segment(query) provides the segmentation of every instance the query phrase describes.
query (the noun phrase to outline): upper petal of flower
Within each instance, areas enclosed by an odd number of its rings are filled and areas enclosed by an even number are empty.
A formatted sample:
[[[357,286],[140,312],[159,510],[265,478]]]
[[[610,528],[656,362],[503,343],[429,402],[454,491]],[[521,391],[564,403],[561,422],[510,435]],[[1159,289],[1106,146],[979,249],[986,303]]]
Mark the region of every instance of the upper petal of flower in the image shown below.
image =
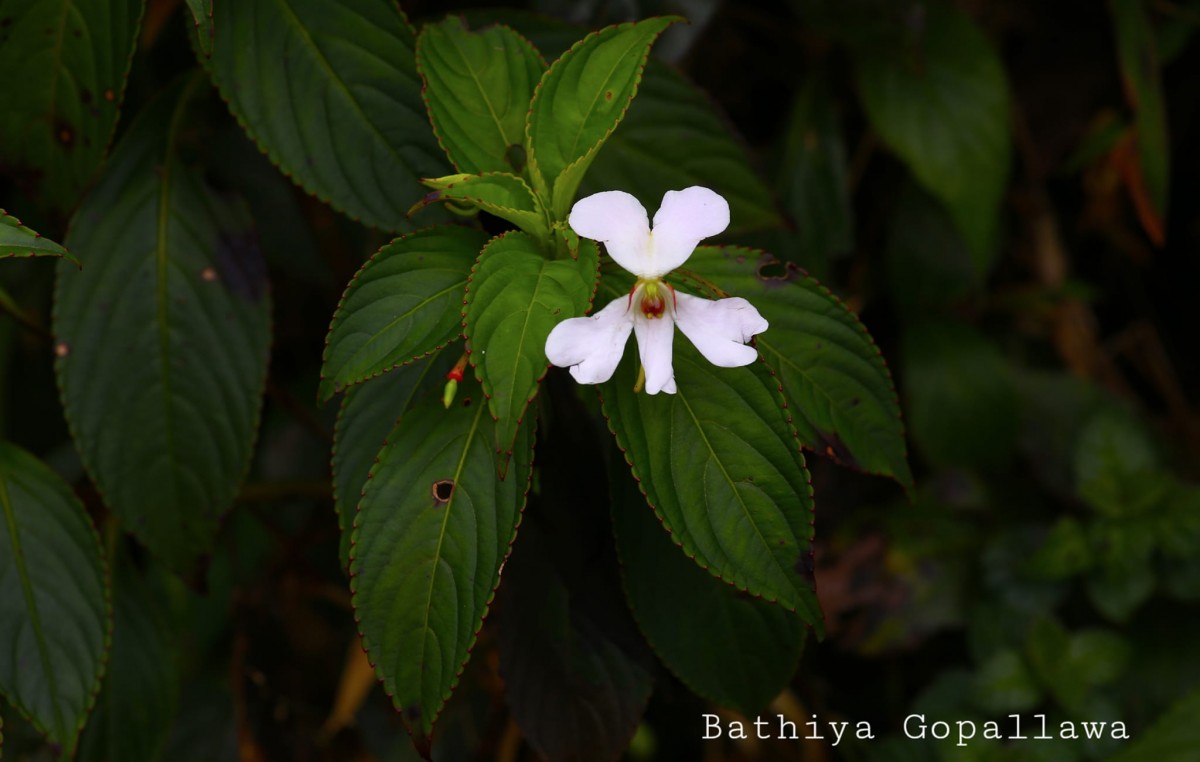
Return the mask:
[[[628,307],[628,297],[622,297],[613,301],[592,316],[568,319],[557,324],[547,338],[545,350],[549,363],[561,367],[569,367],[571,374],[578,383],[593,384],[605,382],[612,376],[624,353],[624,348],[633,325],[633,319]]]
[[[660,392],[675,393],[676,389],[672,364],[672,356],[674,332],[673,323],[668,312],[657,318],[644,318],[636,313],[633,322],[638,344],[640,360],[645,374],[645,391],[652,395]]]
[[[767,330],[769,324],[748,301],[740,297],[728,298],[714,301],[677,292],[675,319],[679,328],[708,361],[720,367],[737,367],[751,364],[759,356],[756,349],[745,344],[754,336]]]
[[[610,257],[626,270],[638,274],[649,256],[650,231],[647,211],[635,197],[622,191],[607,191],[588,196],[576,202],[569,215],[569,224],[576,234],[582,237],[603,242]]]
[[[630,270],[643,277],[662,276],[683,264],[691,254],[701,240],[719,234],[727,228],[730,220],[729,206],[725,199],[710,189],[699,186],[693,186],[680,191],[668,191],[654,217],[650,255],[642,270]]]

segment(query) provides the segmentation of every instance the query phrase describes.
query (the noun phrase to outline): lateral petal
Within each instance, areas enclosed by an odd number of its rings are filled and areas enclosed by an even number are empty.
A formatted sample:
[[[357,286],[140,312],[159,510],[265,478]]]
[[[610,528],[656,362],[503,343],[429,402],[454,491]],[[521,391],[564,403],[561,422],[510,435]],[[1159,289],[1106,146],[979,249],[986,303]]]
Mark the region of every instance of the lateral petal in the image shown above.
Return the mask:
[[[636,273],[644,277],[651,277],[664,275],[683,264],[702,240],[720,233],[728,227],[730,219],[729,205],[724,198],[710,189],[699,186],[693,186],[680,191],[668,191],[654,217],[649,260],[646,264],[647,269]]]
[[[634,196],[622,191],[606,191],[583,198],[575,203],[569,215],[569,224],[577,235],[604,243],[609,256],[627,271],[639,274],[648,256],[650,230],[647,211]]]
[[[675,320],[680,330],[708,361],[719,367],[737,367],[751,364],[758,356],[757,350],[745,344],[754,336],[767,330],[769,324],[748,301],[739,297],[728,298],[714,301],[677,292]]]
[[[576,381],[583,384],[595,384],[607,381],[613,374],[622,357],[633,323],[626,296],[611,302],[592,316],[567,319],[553,328],[546,341],[545,352],[550,363],[559,367],[568,367]]]

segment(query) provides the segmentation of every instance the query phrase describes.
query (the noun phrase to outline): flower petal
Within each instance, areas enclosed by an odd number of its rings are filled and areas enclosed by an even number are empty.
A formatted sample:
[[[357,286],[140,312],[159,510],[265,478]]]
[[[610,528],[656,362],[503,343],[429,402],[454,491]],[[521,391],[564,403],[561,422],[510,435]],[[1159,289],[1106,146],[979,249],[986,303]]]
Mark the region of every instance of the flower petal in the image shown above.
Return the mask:
[[[719,234],[728,227],[730,219],[729,206],[725,199],[710,189],[699,186],[693,186],[680,191],[669,191],[664,195],[662,203],[654,217],[650,260],[645,271],[634,271],[639,275],[646,277],[661,276],[675,269],[684,263],[701,240]]]
[[[672,364],[672,346],[674,334],[673,322],[668,313],[658,318],[642,318],[636,315],[633,322],[638,344],[640,360],[645,373],[645,391],[652,395],[660,392],[675,393],[676,389]]]
[[[622,191],[608,191],[591,195],[576,202],[569,215],[569,224],[576,234],[582,237],[603,242],[610,257],[626,270],[638,274],[648,256],[650,232],[647,211],[635,197]]]
[[[546,339],[545,352],[550,364],[561,367],[569,367],[571,374],[578,383],[593,384],[605,382],[612,376],[623,355],[626,342],[633,324],[632,315],[628,308],[628,297],[622,297],[613,301],[592,316],[568,319],[557,324]]]
[[[680,330],[693,344],[709,362],[720,367],[737,367],[751,364],[759,356],[756,349],[745,344],[754,336],[767,330],[768,323],[749,302],[740,297],[728,298],[714,301],[677,292],[675,320]]]

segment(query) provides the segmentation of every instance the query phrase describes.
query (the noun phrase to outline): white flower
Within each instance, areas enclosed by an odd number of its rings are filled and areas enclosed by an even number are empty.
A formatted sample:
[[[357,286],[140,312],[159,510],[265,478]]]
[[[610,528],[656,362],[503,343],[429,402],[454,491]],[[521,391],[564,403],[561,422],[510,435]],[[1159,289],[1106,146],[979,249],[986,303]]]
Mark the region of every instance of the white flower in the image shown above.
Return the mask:
[[[551,364],[568,368],[578,383],[597,384],[611,378],[621,358],[631,330],[636,334],[647,393],[676,392],[672,363],[673,326],[677,326],[707,360],[720,367],[737,367],[753,363],[758,352],[745,343],[768,328],[768,322],[743,298],[728,298],[714,301],[677,292],[661,278],[684,263],[701,240],[722,232],[729,224],[729,204],[712,190],[696,186],[666,193],[650,227],[647,212],[632,195],[619,191],[601,192],[575,202],[568,223],[579,236],[603,242],[611,259],[639,278],[629,295],[613,301],[592,316],[568,319],[558,324],[547,338],[545,352]]]

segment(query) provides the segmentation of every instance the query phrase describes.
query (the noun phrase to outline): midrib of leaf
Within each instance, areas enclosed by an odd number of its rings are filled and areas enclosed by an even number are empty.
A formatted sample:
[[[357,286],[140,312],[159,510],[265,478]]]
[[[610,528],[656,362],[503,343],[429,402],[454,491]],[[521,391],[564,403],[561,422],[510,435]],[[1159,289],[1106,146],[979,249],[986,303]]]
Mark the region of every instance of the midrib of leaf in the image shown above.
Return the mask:
[[[71,0],[63,0],[56,30],[56,37],[52,51],[52,65],[50,69],[50,80],[48,92],[48,126],[53,127],[57,110],[56,93],[63,69],[61,62],[63,41],[65,37],[65,27],[69,9],[71,5]]]
[[[447,527],[452,510],[457,500],[461,485],[461,477],[468,454],[472,447],[474,439],[485,404],[478,404],[475,418],[466,436],[454,474],[454,486],[450,499],[445,506],[434,559],[433,569],[429,577],[426,602],[422,624],[423,635],[421,641],[420,663],[424,667],[426,660],[428,639],[426,635],[430,630],[429,620],[432,609],[433,594],[442,556]]]
[[[411,168],[410,165],[380,131],[375,122],[368,117],[362,106],[345,85],[344,81],[338,76],[326,57],[290,6],[287,0],[276,0],[279,6],[285,11],[288,18],[312,51],[313,55],[328,75],[331,81],[335,83],[337,88],[346,98],[371,131],[394,159],[403,166]],[[292,82],[289,76],[288,83]]]
[[[677,397],[692,420],[705,446],[710,454],[709,460],[716,462],[724,479],[732,488],[743,514],[749,517],[750,511],[734,481],[730,476],[721,461],[718,457],[697,416],[689,404],[685,395],[681,392],[677,392]],[[763,548],[770,548],[770,544],[763,536],[756,520],[751,522]],[[720,534],[715,529],[710,520],[709,525],[714,530],[714,534]],[[771,554],[772,560],[776,558]],[[774,564],[778,567],[778,561]]]
[[[0,504],[3,508],[13,548],[13,559],[17,569],[35,637],[43,672],[47,677],[47,686],[50,693],[57,733],[60,738],[66,738],[68,734],[62,714],[57,684],[53,677],[54,673],[45,634],[29,576],[20,540],[15,514],[8,491],[7,480],[0,474]]]
[[[477,75],[475,70],[471,65],[465,54],[462,53],[456,41],[452,37],[451,44],[455,51],[459,52],[464,64],[477,88],[481,95],[495,124],[503,142],[507,146],[511,144],[501,122],[494,109],[491,100]]]
[[[170,356],[169,296],[168,292],[170,263],[168,253],[168,231],[170,220],[170,204],[171,186],[174,170],[176,143],[182,120],[193,92],[201,81],[201,76],[193,75],[181,93],[170,122],[166,138],[158,199],[155,253],[156,279],[156,323],[159,347],[159,367],[162,384],[163,404],[163,425],[169,462],[173,465],[177,462],[176,455],[175,435],[171,408],[172,392]],[[168,482],[173,504],[177,501],[179,490],[174,469],[168,469]]]
[[[527,337],[528,331],[528,326],[532,310],[526,309],[524,319],[521,329],[519,341],[512,365],[513,374],[510,377],[515,377],[515,371]],[[541,260],[534,287],[531,302],[537,302],[537,296],[541,288],[541,284],[545,274],[545,260]],[[509,391],[510,407],[513,399],[516,386],[514,378],[513,382],[509,384]]]
[[[578,151],[578,146],[587,123],[590,116],[595,110],[595,106],[602,94],[607,88],[612,79],[613,73],[624,60],[626,53],[624,53],[617,58],[604,79],[604,86],[597,89],[592,101],[588,108],[584,113],[584,118],[581,122],[573,139],[571,145],[571,155],[575,155]],[[565,165],[563,169],[569,168],[574,163],[573,161]],[[627,49],[635,47],[631,44]]]

